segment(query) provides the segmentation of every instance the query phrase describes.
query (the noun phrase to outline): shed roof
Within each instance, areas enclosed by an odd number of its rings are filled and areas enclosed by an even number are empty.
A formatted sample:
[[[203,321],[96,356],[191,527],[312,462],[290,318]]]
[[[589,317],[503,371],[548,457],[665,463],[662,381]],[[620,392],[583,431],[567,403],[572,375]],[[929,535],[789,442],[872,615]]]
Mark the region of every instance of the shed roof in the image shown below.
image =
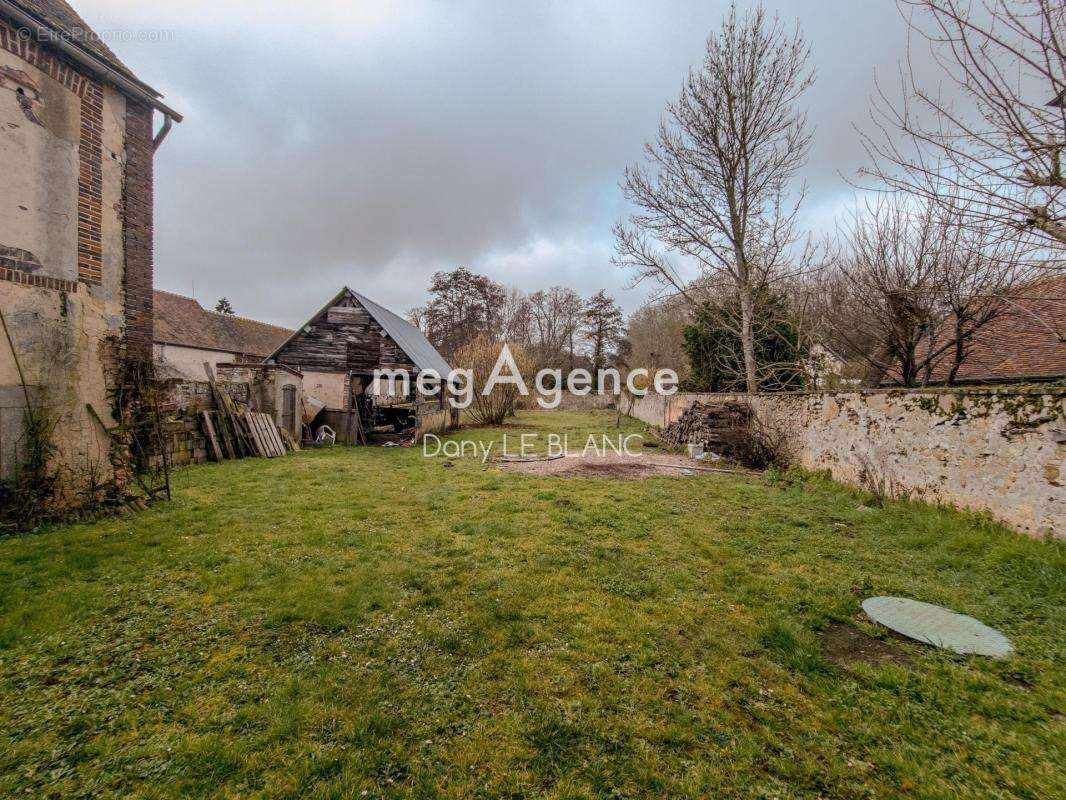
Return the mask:
[[[293,332],[289,329],[253,320],[206,310],[195,299],[162,291],[155,291],[153,295],[154,303],[154,342],[159,343],[265,358],[269,357]]]
[[[420,330],[399,316],[361,294],[351,291],[355,297],[415,364],[421,370],[432,370],[442,377],[448,376],[451,372],[451,367]]]

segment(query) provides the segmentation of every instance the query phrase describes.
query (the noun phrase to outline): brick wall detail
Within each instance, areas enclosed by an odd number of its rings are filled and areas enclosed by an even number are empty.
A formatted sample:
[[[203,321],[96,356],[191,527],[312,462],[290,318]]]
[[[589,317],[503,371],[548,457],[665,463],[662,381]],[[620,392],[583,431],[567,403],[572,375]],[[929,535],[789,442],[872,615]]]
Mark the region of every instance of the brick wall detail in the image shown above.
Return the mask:
[[[103,189],[102,172],[103,97],[103,87],[86,79],[81,96],[81,125],[78,151],[79,157],[78,201],[78,279],[87,283],[98,284],[102,283],[102,193]]]
[[[0,46],[43,72],[80,98],[81,121],[78,151],[79,159],[78,200],[78,280],[96,285],[102,282],[102,166],[103,88],[95,80],[76,71],[75,67],[31,38],[0,21]]]

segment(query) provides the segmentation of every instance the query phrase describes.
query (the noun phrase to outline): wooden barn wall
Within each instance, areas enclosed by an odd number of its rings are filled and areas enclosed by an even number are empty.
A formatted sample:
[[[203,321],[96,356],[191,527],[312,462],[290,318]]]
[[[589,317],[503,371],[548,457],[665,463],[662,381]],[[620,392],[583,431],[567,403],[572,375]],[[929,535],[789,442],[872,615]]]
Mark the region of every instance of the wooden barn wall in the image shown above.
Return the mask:
[[[316,371],[335,372],[369,372],[379,368],[417,371],[414,364],[354,297],[348,295],[308,323],[309,331],[302,331],[277,354],[278,363]]]

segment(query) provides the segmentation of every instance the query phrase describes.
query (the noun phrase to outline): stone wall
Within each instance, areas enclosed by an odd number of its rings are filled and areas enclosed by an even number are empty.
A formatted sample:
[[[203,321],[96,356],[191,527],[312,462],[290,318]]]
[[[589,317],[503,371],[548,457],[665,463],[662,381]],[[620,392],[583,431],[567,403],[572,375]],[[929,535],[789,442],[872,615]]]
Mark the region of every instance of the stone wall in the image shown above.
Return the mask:
[[[1027,535],[1066,538],[1066,393],[1005,391],[893,391],[813,394],[721,395],[680,394],[668,397],[650,394],[634,401],[629,414],[653,426],[667,426],[695,402],[714,400],[750,401],[761,423],[786,433],[794,461],[808,470],[828,470],[836,480],[869,489],[882,489],[895,498],[904,496],[986,512]]]
[[[592,393],[585,395],[577,395],[570,392],[564,392],[558,409],[565,411],[585,411],[614,409],[617,398],[611,394],[602,394]],[[536,409],[540,407],[534,399],[531,407]]]
[[[122,93],[86,74],[50,47],[21,35],[0,19],[0,249],[0,305],[13,341],[0,336],[0,389],[5,405],[0,421],[0,480],[13,477],[20,461],[23,408],[19,404],[22,379],[55,422],[53,468],[59,481],[55,505],[91,504],[85,489],[112,483],[119,494],[129,471],[121,464],[123,449],[104,428],[116,426],[112,406],[119,361],[145,351],[151,332],[151,161],[151,110],[128,102]]]
[[[216,406],[210,385],[206,382],[176,379],[157,382],[161,394],[160,409],[163,415],[162,429],[169,462],[172,467],[203,463],[210,459],[207,441],[202,428],[200,411],[215,410]],[[218,382],[217,386],[225,393],[240,402],[247,403],[250,397],[250,386],[246,383]]]

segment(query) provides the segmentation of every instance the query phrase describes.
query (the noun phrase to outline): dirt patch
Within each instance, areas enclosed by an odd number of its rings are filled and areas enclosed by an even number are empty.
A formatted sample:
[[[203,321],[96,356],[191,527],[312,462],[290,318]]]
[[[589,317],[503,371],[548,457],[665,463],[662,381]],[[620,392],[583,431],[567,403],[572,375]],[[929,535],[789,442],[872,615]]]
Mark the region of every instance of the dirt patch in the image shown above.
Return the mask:
[[[503,470],[538,475],[561,477],[586,477],[622,480],[639,480],[655,477],[691,477],[701,473],[700,465],[685,457],[656,453],[652,455],[637,454],[632,456],[611,453],[603,455],[589,455],[571,454],[559,459],[536,461],[501,461],[498,466]]]
[[[891,640],[881,640],[869,635],[855,627],[844,623],[834,623],[820,633],[822,654],[827,661],[844,667],[859,663],[878,665],[889,663],[905,666],[912,665],[912,659],[899,644]]]

